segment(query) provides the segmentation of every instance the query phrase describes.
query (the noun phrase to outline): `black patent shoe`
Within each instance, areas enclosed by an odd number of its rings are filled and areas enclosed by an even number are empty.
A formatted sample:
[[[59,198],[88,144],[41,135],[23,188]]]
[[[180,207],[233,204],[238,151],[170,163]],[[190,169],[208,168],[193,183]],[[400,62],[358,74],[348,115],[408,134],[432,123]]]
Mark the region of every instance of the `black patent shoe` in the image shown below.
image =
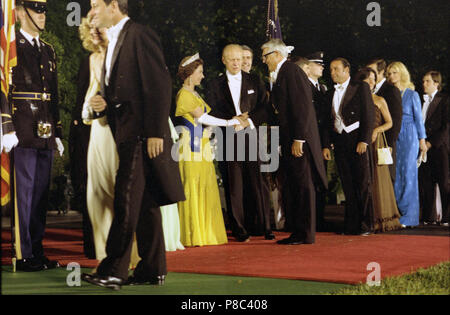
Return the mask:
[[[49,260],[46,256],[42,256],[42,257],[36,259],[37,262],[42,264],[44,265],[44,269],[52,269],[59,268],[60,266],[59,262],[55,260]]]
[[[22,260],[17,260],[16,265],[16,270],[18,271],[31,272],[41,271],[46,269],[45,265],[44,265],[41,263],[36,262],[34,259],[20,259]]]
[[[276,242],[277,244],[282,245],[299,245],[304,244],[304,241],[301,239],[294,236],[290,236],[290,237],[283,239],[280,240]]]
[[[275,235],[271,232],[266,232],[265,235],[265,239],[268,240],[273,240],[275,239]]]
[[[120,278],[115,277],[111,276],[102,276],[95,274],[87,275],[89,274],[83,274],[82,279],[83,280],[94,285],[111,289],[116,290],[116,291],[121,289],[121,287],[124,283],[124,281]]]
[[[160,275],[152,277],[149,279],[140,278],[133,275],[128,278],[128,280],[123,284],[126,285],[132,285],[130,286],[137,285],[154,285],[161,286],[165,284],[165,275]]]

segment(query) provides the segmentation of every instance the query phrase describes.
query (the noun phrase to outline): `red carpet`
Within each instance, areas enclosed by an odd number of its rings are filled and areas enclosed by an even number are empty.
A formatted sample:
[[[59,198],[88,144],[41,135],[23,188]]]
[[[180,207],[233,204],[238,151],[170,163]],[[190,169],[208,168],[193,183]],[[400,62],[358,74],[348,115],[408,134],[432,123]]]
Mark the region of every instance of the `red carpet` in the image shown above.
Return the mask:
[[[366,281],[367,276],[372,270],[367,270],[368,263],[376,262],[380,265],[382,278],[411,272],[422,267],[426,267],[450,260],[450,238],[438,236],[393,235],[379,234],[368,236],[345,236],[332,233],[317,233],[315,245],[286,246],[278,245],[271,241],[267,241],[260,237],[253,237],[249,243],[238,243],[232,240],[227,245],[190,248],[185,250],[167,253],[168,271],[177,272],[230,275],[309,280],[355,284]],[[47,229],[45,243],[46,253],[49,258],[56,258],[64,265],[70,262],[76,262],[85,267],[95,267],[97,262],[83,258],[82,253],[81,230]],[[2,231],[2,264],[10,264],[10,257],[9,232]],[[285,237],[287,233],[276,233],[277,239]]]

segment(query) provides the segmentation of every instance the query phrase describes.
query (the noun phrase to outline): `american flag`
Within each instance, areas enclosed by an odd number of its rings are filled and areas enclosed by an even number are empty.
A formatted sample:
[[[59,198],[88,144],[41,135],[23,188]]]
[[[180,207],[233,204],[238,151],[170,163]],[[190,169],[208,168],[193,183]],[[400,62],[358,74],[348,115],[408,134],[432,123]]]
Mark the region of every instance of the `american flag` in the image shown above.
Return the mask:
[[[0,55],[0,65],[1,87],[1,96],[4,102],[6,101],[9,93],[10,73],[11,68],[17,65],[16,45],[15,38],[15,0],[1,0],[1,6],[0,27],[1,31],[0,38],[0,44],[1,48]],[[1,153],[1,205],[4,206],[8,204],[11,199],[10,196],[10,164],[9,155],[5,153]]]
[[[0,26],[1,30],[0,39],[1,52],[0,59],[1,81],[1,90],[7,98],[8,94],[10,73],[10,68],[11,68],[17,65],[16,45],[15,38],[15,0],[1,0],[1,9],[2,13],[0,19]]]

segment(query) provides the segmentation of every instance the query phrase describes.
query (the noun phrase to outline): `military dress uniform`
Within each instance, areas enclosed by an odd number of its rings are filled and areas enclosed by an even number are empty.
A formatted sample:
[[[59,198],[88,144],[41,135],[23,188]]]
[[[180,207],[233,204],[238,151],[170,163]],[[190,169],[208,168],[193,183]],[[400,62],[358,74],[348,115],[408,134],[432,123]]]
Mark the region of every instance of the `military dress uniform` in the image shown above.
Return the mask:
[[[14,150],[14,162],[16,177],[18,216],[20,235],[20,240],[16,239],[16,245],[19,271],[21,263],[26,267],[22,270],[31,271],[40,270],[55,267],[58,263],[49,261],[44,255],[42,243],[45,228],[53,155],[53,150],[57,149],[55,137],[62,138],[62,128],[58,108],[56,54],[51,45],[20,30],[16,33],[17,57],[18,65],[13,69],[12,78],[12,90],[11,94],[13,123],[19,142],[18,146]]]
[[[327,127],[324,124],[324,119],[326,107],[326,98],[327,86],[309,77],[309,79],[311,86],[313,98],[313,104],[315,109],[320,138],[322,139],[322,130]],[[315,177],[316,197],[316,227],[317,231],[326,231],[327,229],[325,219],[325,215],[326,197],[327,191],[323,185],[320,185],[319,180]],[[306,56],[310,63],[314,62],[324,67],[324,52],[320,51]],[[323,160],[326,171],[327,169],[327,161]]]

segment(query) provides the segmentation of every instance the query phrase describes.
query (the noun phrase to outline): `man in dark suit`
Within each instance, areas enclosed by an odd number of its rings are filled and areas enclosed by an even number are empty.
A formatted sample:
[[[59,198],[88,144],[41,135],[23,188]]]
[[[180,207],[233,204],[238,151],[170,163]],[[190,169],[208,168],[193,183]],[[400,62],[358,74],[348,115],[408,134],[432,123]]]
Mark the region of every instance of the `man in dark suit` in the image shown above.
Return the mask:
[[[330,147],[334,144],[335,157],[345,196],[345,234],[371,234],[373,213],[371,194],[371,174],[369,152],[368,146],[371,142],[374,120],[374,107],[369,86],[365,83],[359,83],[351,81],[350,74],[350,64],[345,58],[337,58],[331,62],[330,69],[332,79],[336,84],[334,89],[329,91],[328,95],[327,126],[323,133],[323,153],[326,160],[331,160]]]
[[[280,39],[274,39],[262,45],[262,58],[271,74],[272,92],[272,101],[280,128],[281,162],[288,172],[289,195],[292,201],[286,206],[291,208],[286,211],[290,213],[292,232],[288,238],[277,241],[278,244],[294,245],[314,243],[316,226],[315,221],[315,193],[314,182],[318,182],[327,187],[327,181],[321,152],[319,134],[315,112],[312,101],[312,93],[307,76],[295,63],[287,61],[289,49]]]
[[[426,144],[428,148],[427,155],[427,162],[420,165],[419,172],[419,177],[420,199],[422,211],[422,220],[427,223],[437,221],[436,210],[435,186],[438,184],[441,199],[442,211],[442,218],[441,223],[445,225],[449,224],[449,211],[448,198],[450,193],[449,188],[449,181],[448,177],[449,167],[449,109],[450,105],[449,98],[446,94],[441,93],[442,75],[436,71],[430,71],[423,76],[424,102],[422,111],[427,137]]]
[[[225,186],[228,184],[228,190],[231,206],[231,210],[228,214],[231,221],[233,233],[237,240],[243,242],[248,241],[250,233],[257,235],[265,234],[266,239],[274,239],[270,225],[270,216],[269,209],[265,206],[262,194],[262,177],[260,169],[261,163],[257,153],[249,150],[254,146],[249,143],[255,144],[258,140],[258,134],[256,128],[262,123],[266,121],[267,116],[268,96],[263,82],[257,76],[241,71],[243,50],[240,45],[231,44],[224,47],[222,60],[226,68],[226,74],[215,79],[209,84],[207,100],[212,109],[211,115],[224,119],[230,119],[241,115],[242,122],[241,126],[244,130],[236,132],[224,131],[224,156],[226,160],[222,165],[222,175],[226,174]],[[234,154],[229,154],[226,149],[228,143],[234,144]],[[238,144],[240,140],[245,139],[244,152],[237,151],[242,149]],[[256,224],[246,223],[246,217],[258,220]],[[244,160],[237,158],[241,153],[246,153]],[[251,158],[252,153],[256,153],[255,159]]]
[[[174,203],[185,199],[177,162],[172,159],[170,154],[172,143],[168,121],[171,98],[171,80],[166,66],[159,39],[152,29],[134,23],[127,15],[127,0],[91,0],[93,22],[98,28],[107,27],[109,43],[102,75],[101,94],[93,97],[89,102],[97,116],[106,113],[117,147],[119,158],[119,166],[116,177],[114,204],[114,217],[106,245],[107,257],[100,262],[96,274],[90,275],[84,274],[83,279],[93,284],[119,290],[122,284],[163,284],[167,272],[165,254],[165,247],[161,219],[160,206]],[[139,255],[142,259],[138,264],[132,277],[128,278],[128,270],[133,238],[135,231]]]
[[[385,132],[387,142],[392,149],[393,163],[389,167],[392,182],[395,182],[396,172],[396,144],[402,123],[402,100],[400,92],[398,88],[386,81],[385,73],[387,65],[386,61],[382,59],[375,59],[370,61],[367,66],[373,69],[377,74],[377,83],[375,89],[375,94],[381,96],[386,100],[390,114],[391,114],[393,125],[390,129]]]
[[[20,31],[16,32],[17,54],[17,66],[13,68],[12,79],[13,89],[11,93],[12,107],[12,120],[19,142],[18,146],[13,150],[13,161],[15,169],[15,180],[18,214],[19,236],[16,235],[17,270],[25,271],[36,271],[58,267],[57,261],[51,261],[45,256],[42,242],[44,236],[54,150],[58,149],[61,156],[64,150],[61,140],[62,136],[62,127],[59,119],[56,56],[53,47],[40,39],[39,34],[45,28],[46,18],[46,1],[24,1],[17,1],[17,16],[21,25]]]

